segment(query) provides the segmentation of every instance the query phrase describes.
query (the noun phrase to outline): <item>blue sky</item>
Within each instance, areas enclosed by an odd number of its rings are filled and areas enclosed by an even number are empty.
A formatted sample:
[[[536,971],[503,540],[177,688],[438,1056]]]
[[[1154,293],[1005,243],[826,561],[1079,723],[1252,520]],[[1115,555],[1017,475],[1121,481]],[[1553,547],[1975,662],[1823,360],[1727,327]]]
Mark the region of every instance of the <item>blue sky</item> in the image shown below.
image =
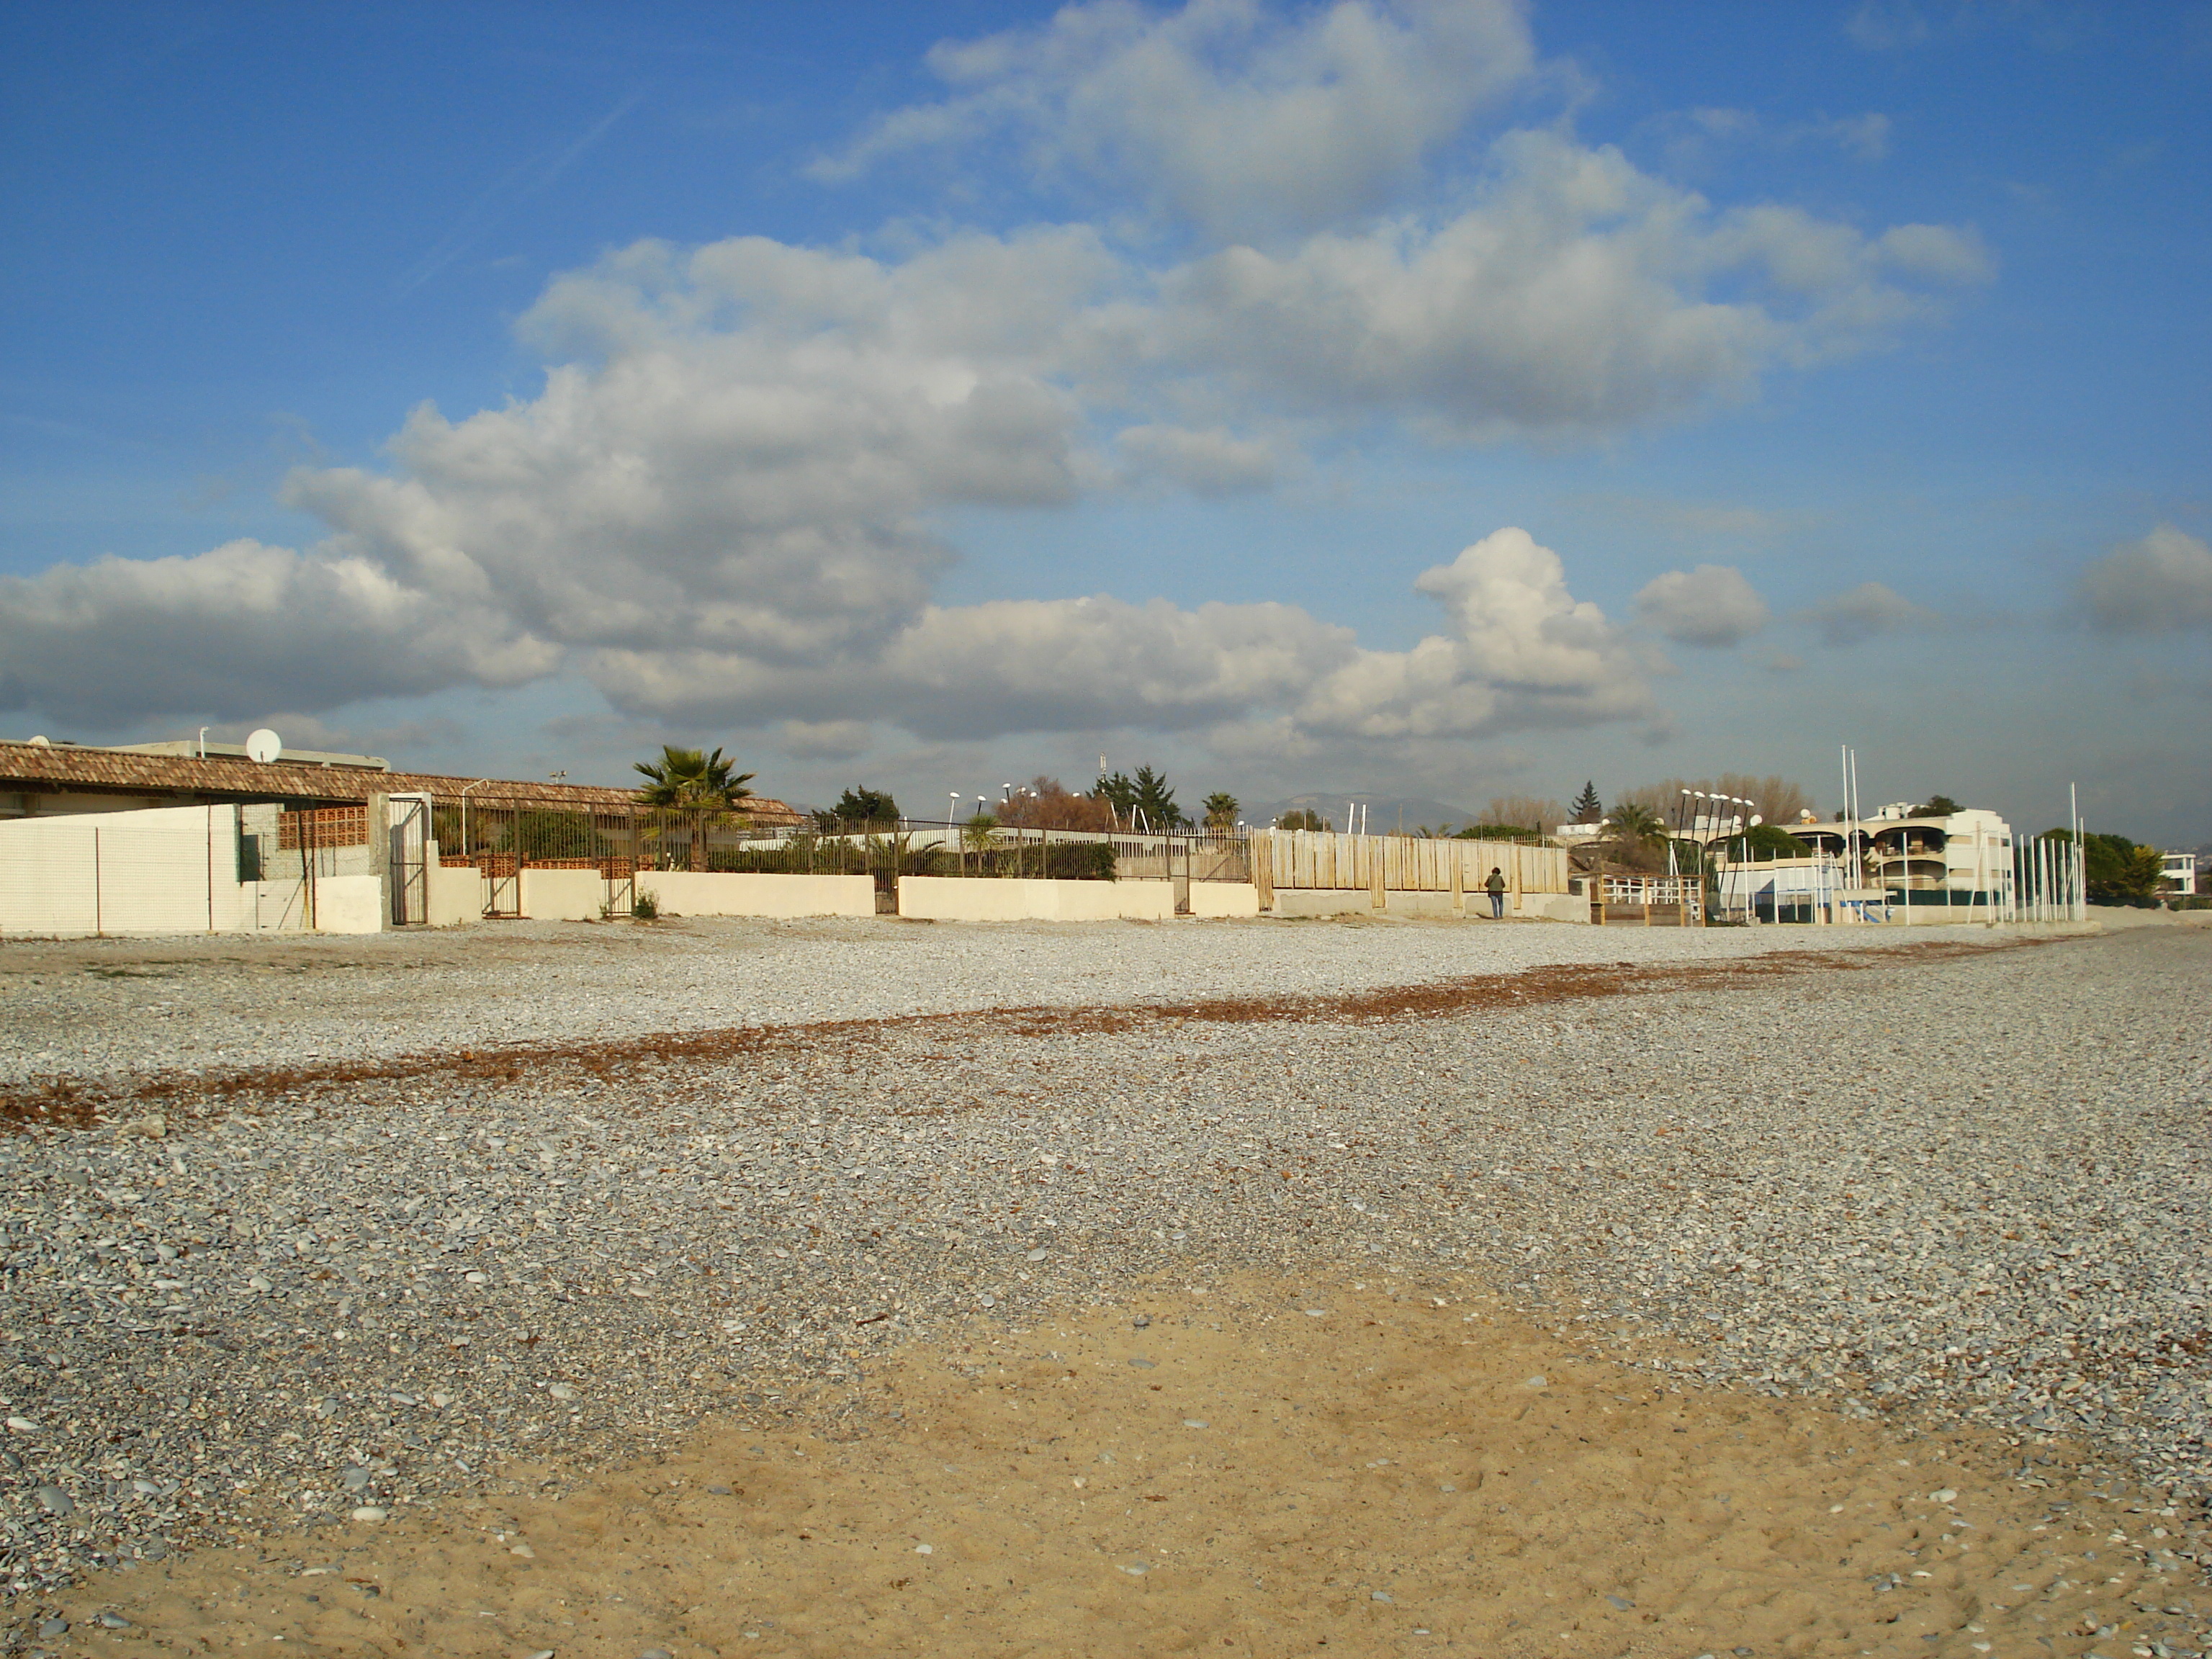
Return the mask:
[[[96,741],[274,724],[297,744],[369,747],[422,768],[615,780],[660,739],[723,743],[785,797],[818,801],[863,781],[921,803],[1029,775],[1153,761],[1195,793],[1397,793],[1464,804],[1727,770],[1796,776],[1831,805],[1836,744],[1856,743],[1870,799],[1953,793],[2041,825],[2078,780],[2094,823],[2179,845],[2212,839],[2212,493],[2206,489],[2211,9],[1962,4],[1705,8],[1211,2],[1177,6],[15,7],[1,15],[0,726]]]

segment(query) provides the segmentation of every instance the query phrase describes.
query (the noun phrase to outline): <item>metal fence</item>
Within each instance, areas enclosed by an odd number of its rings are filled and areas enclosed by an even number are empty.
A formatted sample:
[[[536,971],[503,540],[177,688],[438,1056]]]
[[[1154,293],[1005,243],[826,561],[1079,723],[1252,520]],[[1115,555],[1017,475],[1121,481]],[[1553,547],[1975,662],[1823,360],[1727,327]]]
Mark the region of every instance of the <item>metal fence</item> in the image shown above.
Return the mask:
[[[850,874],[886,870],[892,873],[1086,879],[1158,878],[1172,872],[1202,880],[1249,880],[1249,841],[1243,832],[1199,831],[1166,836],[1014,828],[909,818],[875,823],[819,819],[802,827],[754,828],[736,818],[704,818],[652,809],[580,811],[475,804],[441,799],[433,808],[432,833],[445,863],[599,869],[609,872],[653,870],[755,873]]]
[[[656,871],[732,873],[869,875],[886,909],[894,908],[897,882],[902,875],[1106,881],[1111,879],[1249,880],[1249,848],[1241,831],[1158,836],[1018,828],[908,818],[873,823],[817,818],[802,826],[754,827],[737,816],[702,816],[646,808],[571,810],[440,799],[432,805],[430,835],[445,867],[477,867],[489,882],[489,915],[516,915],[520,903],[519,875],[523,869],[596,869],[610,885],[610,904],[624,908],[637,872]]]

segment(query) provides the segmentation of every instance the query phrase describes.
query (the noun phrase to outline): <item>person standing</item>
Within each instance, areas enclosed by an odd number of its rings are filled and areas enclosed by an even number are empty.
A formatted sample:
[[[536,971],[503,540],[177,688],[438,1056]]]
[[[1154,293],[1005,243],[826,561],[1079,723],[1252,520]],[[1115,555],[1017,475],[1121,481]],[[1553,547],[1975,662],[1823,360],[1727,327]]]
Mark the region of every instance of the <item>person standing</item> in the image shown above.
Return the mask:
[[[1492,919],[1502,919],[1507,884],[1499,867],[1493,866],[1483,885],[1491,900]]]

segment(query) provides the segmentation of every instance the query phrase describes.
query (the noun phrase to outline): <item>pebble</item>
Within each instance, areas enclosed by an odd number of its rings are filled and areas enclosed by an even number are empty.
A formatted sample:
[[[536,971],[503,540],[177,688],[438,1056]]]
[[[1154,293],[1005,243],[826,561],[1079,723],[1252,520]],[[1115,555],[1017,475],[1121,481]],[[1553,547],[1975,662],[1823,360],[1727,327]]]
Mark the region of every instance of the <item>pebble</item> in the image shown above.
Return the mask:
[[[609,1040],[665,1030],[895,1018],[988,1007],[1095,1006],[1211,996],[1324,994],[1553,963],[1607,964],[1622,957],[1693,963],[1778,951],[1894,943],[1838,929],[1637,930],[1574,927],[1238,926],[1092,927],[1031,924],[927,928],[848,921],[695,918],[642,929],[517,921],[429,933],[9,942],[9,1021],[19,1036],[0,1048],[0,1082],[129,1076],[217,1060],[230,1068],[349,1062],[528,1041]],[[1915,942],[1954,930],[1912,929]]]
[[[16,1470],[0,1469],[0,1521],[15,1541],[0,1588],[22,1593],[277,1516],[308,1530],[432,1500],[503,1460],[598,1462],[670,1448],[705,1411],[769,1421],[861,1394],[877,1356],[915,1338],[1016,1328],[1050,1302],[1129,1305],[1133,1285],[1320,1256],[1387,1297],[1413,1273],[1474,1271],[1525,1309],[1647,1367],[1653,1382],[1817,1397],[1848,1415],[1972,1422],[2022,1437],[2024,1461],[2059,1435],[2083,1439],[2185,1506],[2212,1490],[2212,1360],[2186,1340],[2212,1325],[2212,1179],[2201,1146],[2211,1060],[2172,1009],[2212,1003],[2212,945],[2179,929],[1951,958],[1899,957],[1851,931],[1508,929],[1298,927],[867,929],[698,931],[679,952],[632,948],[626,929],[284,945],[10,945],[0,970],[0,1056],[56,1046],[21,983],[27,962],[142,962],[165,979],[82,977],[116,1031],[103,1055],[157,1070],[194,1062],[181,1016],[138,1040],[128,999],[161,996],[235,1036],[255,996],[290,1000],[243,1050],[289,1058],[374,1051],[420,1003],[427,1045],[481,1031],[483,1007],[448,1008],[437,988],[511,1005],[524,1030],[568,1008],[583,1031],[640,1020],[639,975],[672,976],[663,1024],[873,1007],[869,965],[964,1006],[1218,992],[1334,990],[1400,979],[1538,962],[1708,962],[1754,950],[1871,948],[1853,972],[1397,1021],[1206,1022],[1101,1031],[881,1025],[713,1060],[594,1072],[572,1065],[266,1087],[168,1116],[162,1139],[42,1127],[0,1139],[0,1361]],[[2189,1510],[2160,1548],[2201,1555],[2202,1527]],[[1011,1256],[1034,1265],[1025,1283],[998,1281]]]

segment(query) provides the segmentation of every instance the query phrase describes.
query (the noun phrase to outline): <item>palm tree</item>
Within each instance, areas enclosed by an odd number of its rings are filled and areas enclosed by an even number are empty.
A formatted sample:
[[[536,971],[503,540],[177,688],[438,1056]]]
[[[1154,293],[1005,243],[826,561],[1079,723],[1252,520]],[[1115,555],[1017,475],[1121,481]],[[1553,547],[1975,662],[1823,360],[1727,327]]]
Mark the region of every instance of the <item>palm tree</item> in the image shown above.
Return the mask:
[[[1614,806],[1607,821],[1617,839],[1633,843],[1648,842],[1662,839],[1665,835],[1665,825],[1656,814],[1643,805],[1632,802],[1623,802]]]
[[[1208,795],[1204,802],[1205,824],[1208,829],[1226,830],[1235,827],[1239,804],[1236,797],[1225,792],[1217,791]]]
[[[660,761],[635,763],[634,769],[651,781],[636,792],[640,804],[672,812],[689,820],[691,831],[691,869],[703,872],[708,866],[708,832],[710,824],[732,817],[753,793],[747,786],[756,773],[733,775],[734,761],[725,758],[719,745],[710,753],[664,744]]]

